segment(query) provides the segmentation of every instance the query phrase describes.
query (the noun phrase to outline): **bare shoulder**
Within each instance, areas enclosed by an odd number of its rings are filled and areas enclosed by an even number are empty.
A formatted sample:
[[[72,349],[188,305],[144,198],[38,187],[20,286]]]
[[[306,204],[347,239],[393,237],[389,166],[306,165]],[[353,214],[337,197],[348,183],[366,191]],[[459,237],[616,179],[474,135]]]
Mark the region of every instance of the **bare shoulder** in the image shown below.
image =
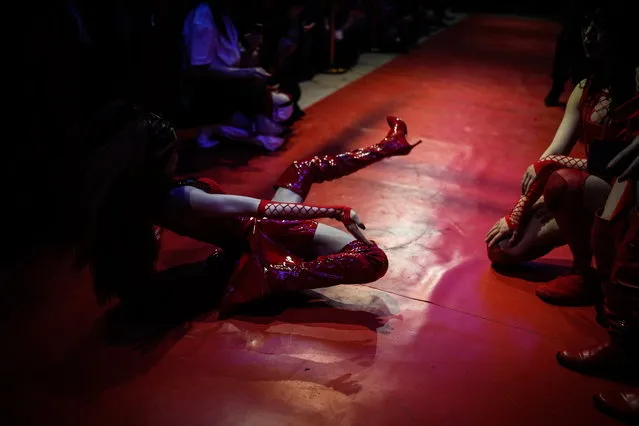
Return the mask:
[[[193,197],[197,197],[202,195],[206,193],[200,189],[193,186],[187,185],[180,185],[170,190],[166,199],[167,203],[167,207],[172,208],[181,208],[189,206]]]
[[[192,206],[193,202],[193,196],[197,197],[197,193],[207,194],[201,190],[191,186],[186,185],[174,187],[170,190],[164,200],[161,215],[163,226],[169,229],[179,229],[185,226],[189,226],[196,222],[198,218],[194,211]]]
[[[578,94],[580,97],[588,83],[588,79],[584,79],[575,85],[575,86],[572,92],[573,96],[575,94]]]

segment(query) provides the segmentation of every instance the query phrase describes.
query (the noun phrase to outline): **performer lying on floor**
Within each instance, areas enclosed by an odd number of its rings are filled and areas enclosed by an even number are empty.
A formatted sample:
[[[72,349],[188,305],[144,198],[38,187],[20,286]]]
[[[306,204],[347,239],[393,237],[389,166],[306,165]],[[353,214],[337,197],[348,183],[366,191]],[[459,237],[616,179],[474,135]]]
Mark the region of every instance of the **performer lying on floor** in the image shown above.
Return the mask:
[[[596,64],[594,74],[575,88],[569,99],[564,117],[552,142],[537,162],[528,168],[522,181],[522,195],[511,212],[497,222],[487,234],[488,256],[494,264],[513,264],[533,260],[546,254],[556,247],[568,243],[574,258],[572,272],[536,289],[538,296],[549,303],[573,305],[592,303],[593,290],[597,288],[594,272],[591,268],[592,256],[589,239],[595,213],[603,207],[614,179],[606,168],[607,163],[639,134],[639,95],[634,81],[639,75],[639,58],[636,52],[622,51],[623,40],[629,39],[633,27],[623,14],[624,8],[600,7],[583,32],[583,41],[587,54]],[[586,145],[587,159],[566,157],[579,139]]]
[[[143,303],[154,274],[158,248],[153,225],[159,225],[182,235],[215,245],[223,251],[215,278],[221,278],[229,270],[222,310],[250,301],[273,292],[319,288],[342,284],[370,283],[380,278],[387,272],[388,263],[385,253],[373,242],[368,241],[361,231],[365,227],[351,208],[344,206],[318,206],[302,204],[313,184],[339,178],[388,157],[408,154],[414,146],[407,143],[405,123],[397,118],[387,118],[391,129],[380,144],[335,156],[318,156],[293,163],[276,182],[277,192],[272,201],[225,194],[211,179],[187,179],[175,181],[172,177],[177,159],[176,138],[172,126],[155,115],[143,113],[133,106],[120,104],[107,107],[91,125],[87,140],[100,143],[87,174],[88,223],[80,253],[91,268],[98,300],[103,303],[115,295],[127,303]],[[316,222],[315,218],[329,218],[341,221],[351,234]]]

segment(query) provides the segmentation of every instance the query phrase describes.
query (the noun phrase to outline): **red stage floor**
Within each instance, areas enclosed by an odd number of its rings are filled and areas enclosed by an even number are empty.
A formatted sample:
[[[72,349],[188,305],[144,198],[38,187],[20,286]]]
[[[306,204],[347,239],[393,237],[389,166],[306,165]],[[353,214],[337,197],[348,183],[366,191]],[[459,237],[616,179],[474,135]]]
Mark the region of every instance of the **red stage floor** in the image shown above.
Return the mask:
[[[499,275],[489,267],[483,242],[484,233],[517,197],[522,170],[546,147],[561,117],[561,111],[543,107],[557,27],[540,21],[500,17],[471,17],[394,61],[308,109],[306,118],[296,126],[296,135],[285,151],[230,164],[213,153],[202,154],[199,164],[218,163],[206,172],[233,193],[270,197],[272,182],[292,160],[316,153],[333,153],[374,143],[386,133],[385,115],[392,114],[406,119],[411,139],[426,141],[408,157],[391,159],[341,180],[316,186],[308,201],[347,204],[355,208],[369,227],[368,235],[387,250],[390,260],[389,275],[371,286],[341,286],[323,291],[327,302],[290,308],[272,317],[241,317],[219,322],[206,318],[176,327],[153,344],[113,343],[105,333],[106,314],[95,306],[86,274],[72,274],[68,262],[54,259],[33,267],[15,285],[18,311],[4,317],[2,377],[10,408],[0,413],[0,424],[143,426],[208,425],[278,426],[289,425],[492,425],[598,425],[617,424],[592,408],[589,400],[595,391],[613,389],[619,385],[569,372],[554,362],[556,349],[593,343],[604,337],[589,309],[554,308],[535,298],[533,281]],[[205,258],[207,247],[169,234],[163,248],[164,265]],[[566,265],[566,251],[555,251],[544,263]],[[6,423],[1,420],[4,415],[20,416]]]

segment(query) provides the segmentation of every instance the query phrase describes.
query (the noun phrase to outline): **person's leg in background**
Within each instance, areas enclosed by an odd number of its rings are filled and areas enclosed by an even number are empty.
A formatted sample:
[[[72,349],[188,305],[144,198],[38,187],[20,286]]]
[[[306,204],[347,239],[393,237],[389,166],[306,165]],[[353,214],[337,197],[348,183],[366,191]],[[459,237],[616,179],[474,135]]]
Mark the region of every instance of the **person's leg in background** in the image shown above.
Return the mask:
[[[565,350],[557,354],[558,362],[565,367],[582,373],[622,379],[635,385],[639,379],[639,211],[635,200],[635,205],[613,218],[597,216],[593,232],[593,242],[598,271],[605,279],[603,287],[603,299],[598,308],[598,321],[611,332],[609,341],[601,345],[576,351]],[[613,416],[629,422],[639,422],[639,392],[610,391],[597,394],[594,399],[596,407]],[[620,201],[611,195],[607,205]],[[639,200],[639,193],[635,195]]]

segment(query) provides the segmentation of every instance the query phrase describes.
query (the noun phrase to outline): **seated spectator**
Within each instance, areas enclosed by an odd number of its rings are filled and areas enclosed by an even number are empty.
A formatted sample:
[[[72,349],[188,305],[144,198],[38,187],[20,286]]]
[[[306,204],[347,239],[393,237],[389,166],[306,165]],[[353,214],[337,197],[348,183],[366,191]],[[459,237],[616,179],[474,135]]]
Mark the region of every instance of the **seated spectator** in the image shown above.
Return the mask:
[[[299,82],[311,78],[314,73],[313,64],[313,38],[315,27],[315,23],[313,19],[313,8],[307,7],[308,1],[304,0],[287,0],[276,4],[271,4],[264,7],[261,21],[264,27],[265,40],[261,53],[261,60],[265,67],[272,75],[272,83],[277,85],[279,90],[290,95],[293,101],[294,110],[292,120],[297,119],[304,115],[298,104],[301,93]]]
[[[190,12],[186,18],[183,31],[187,60],[186,74],[187,88],[186,98],[189,109],[198,125],[209,123],[214,124],[200,129],[197,141],[200,146],[206,148],[217,145],[220,139],[238,140],[259,145],[271,151],[280,147],[284,141],[283,135],[287,129],[281,123],[289,119],[293,110],[290,96],[269,89],[268,84],[269,73],[257,66],[262,38],[259,34],[247,34],[244,38],[246,48],[242,46],[238,32],[226,7],[225,1],[199,2]]]

